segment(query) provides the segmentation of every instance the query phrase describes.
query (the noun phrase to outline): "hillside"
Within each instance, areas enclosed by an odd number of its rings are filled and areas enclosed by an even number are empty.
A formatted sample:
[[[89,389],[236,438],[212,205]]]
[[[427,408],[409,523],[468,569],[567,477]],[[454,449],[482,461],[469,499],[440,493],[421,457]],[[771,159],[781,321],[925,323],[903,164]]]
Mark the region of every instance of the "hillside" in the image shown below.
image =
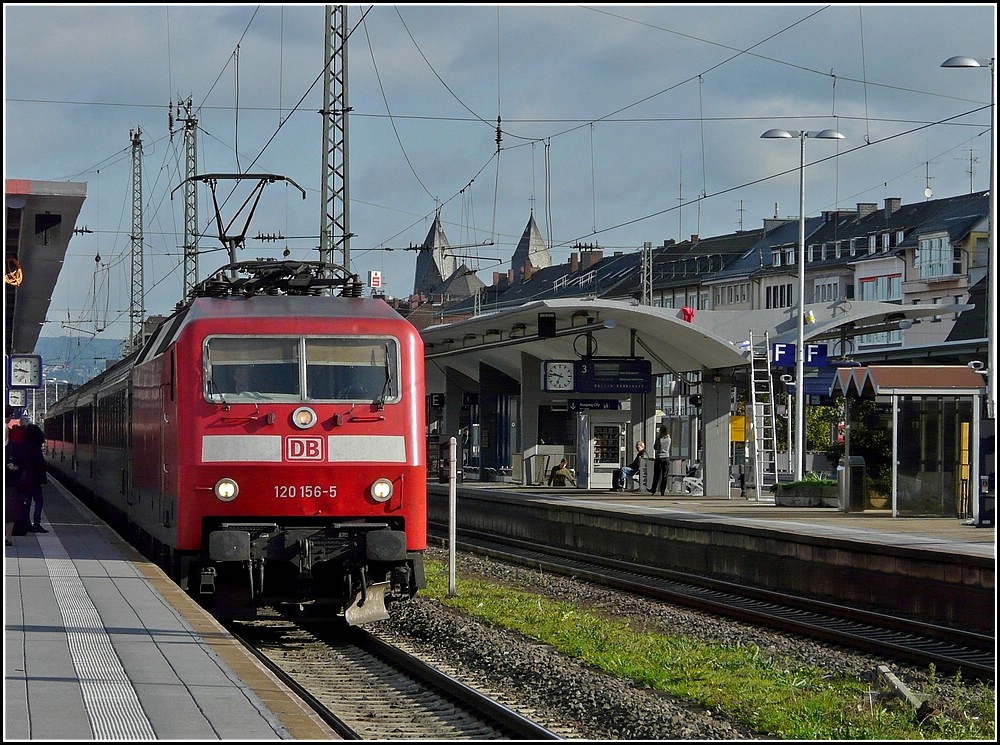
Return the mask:
[[[45,377],[77,384],[89,379],[119,358],[123,340],[117,339],[70,337],[40,337],[37,342],[34,353],[42,356],[43,360]]]

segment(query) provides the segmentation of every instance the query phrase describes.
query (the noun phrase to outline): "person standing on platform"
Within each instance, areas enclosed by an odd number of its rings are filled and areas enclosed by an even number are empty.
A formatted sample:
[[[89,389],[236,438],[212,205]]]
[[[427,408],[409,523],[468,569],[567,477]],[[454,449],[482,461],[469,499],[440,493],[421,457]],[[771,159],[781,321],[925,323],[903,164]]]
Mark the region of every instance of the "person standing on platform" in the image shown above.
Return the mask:
[[[649,493],[654,494],[659,484],[660,495],[664,495],[666,491],[668,482],[669,461],[671,444],[671,438],[666,425],[661,425],[654,443],[654,468],[652,484]]]
[[[24,431],[17,421],[9,426],[5,426],[5,477],[4,481],[5,491],[5,545],[13,545],[12,537],[27,535],[30,526],[29,509],[30,501],[27,501],[20,487],[21,469],[15,459],[24,450]]]
[[[45,533],[49,531],[41,526],[41,518],[43,507],[43,485],[47,483],[46,465],[42,451],[44,436],[39,426],[34,424],[27,415],[23,415],[20,420],[21,435],[18,442],[12,444],[11,459],[18,471],[15,483],[17,491],[30,508],[33,502],[33,519],[28,530],[37,533]]]
[[[14,483],[17,475],[17,467],[11,460],[10,453],[13,427],[4,425],[4,434],[5,476],[4,480],[5,500],[5,546],[12,546],[16,519],[19,512],[19,507],[22,506],[20,497]]]

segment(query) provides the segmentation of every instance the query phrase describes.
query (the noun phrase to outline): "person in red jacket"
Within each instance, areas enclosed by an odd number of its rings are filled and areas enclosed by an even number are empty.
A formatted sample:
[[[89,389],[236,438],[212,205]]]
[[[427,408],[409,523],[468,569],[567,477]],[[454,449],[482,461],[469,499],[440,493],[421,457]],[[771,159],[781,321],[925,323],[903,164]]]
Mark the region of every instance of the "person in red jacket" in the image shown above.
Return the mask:
[[[12,427],[9,460],[15,467],[16,474],[14,478],[15,490],[30,506],[33,502],[33,518],[28,530],[37,533],[45,533],[49,531],[40,525],[43,506],[43,485],[47,483],[47,469],[42,450],[44,435],[38,425],[31,422],[30,417],[23,415],[20,420],[19,432],[15,433]]]

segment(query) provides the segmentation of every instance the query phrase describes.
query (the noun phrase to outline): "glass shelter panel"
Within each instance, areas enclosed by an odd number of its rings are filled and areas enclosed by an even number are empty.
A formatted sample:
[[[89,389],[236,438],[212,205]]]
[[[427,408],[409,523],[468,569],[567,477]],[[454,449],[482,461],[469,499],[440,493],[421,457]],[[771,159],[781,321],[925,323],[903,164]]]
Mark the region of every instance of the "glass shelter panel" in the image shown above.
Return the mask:
[[[899,396],[897,410],[898,420],[896,494],[897,513],[903,515],[927,515],[951,517],[963,517],[969,508],[968,499],[970,487],[970,437],[973,415],[971,398],[932,396]]]

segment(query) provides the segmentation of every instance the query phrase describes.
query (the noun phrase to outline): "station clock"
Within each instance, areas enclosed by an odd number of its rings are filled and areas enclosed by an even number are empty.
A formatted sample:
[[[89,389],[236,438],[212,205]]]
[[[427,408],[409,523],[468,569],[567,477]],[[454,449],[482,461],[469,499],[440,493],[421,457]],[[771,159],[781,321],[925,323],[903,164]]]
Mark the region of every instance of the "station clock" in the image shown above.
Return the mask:
[[[11,388],[42,388],[43,373],[42,358],[38,355],[11,354],[8,359],[8,380]]]
[[[543,362],[542,371],[542,391],[573,391],[575,387],[575,360],[548,360]]]

